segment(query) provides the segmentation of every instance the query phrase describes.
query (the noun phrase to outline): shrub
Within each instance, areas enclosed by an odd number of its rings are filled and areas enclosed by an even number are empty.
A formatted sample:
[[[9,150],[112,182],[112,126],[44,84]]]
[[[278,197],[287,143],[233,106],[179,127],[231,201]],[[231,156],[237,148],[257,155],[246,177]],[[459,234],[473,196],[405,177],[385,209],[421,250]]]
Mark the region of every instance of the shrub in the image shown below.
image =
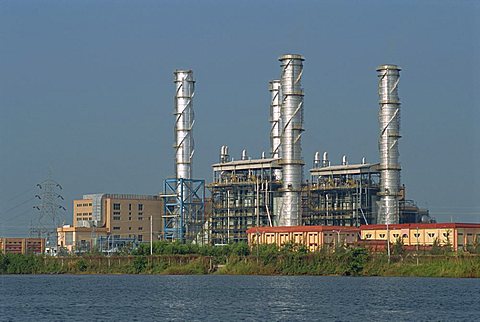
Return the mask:
[[[76,264],[76,267],[78,271],[82,272],[86,272],[88,268],[88,265],[85,259],[81,258],[83,259],[78,260]]]
[[[147,265],[147,260],[145,256],[139,256],[134,259],[133,264],[134,270],[136,274],[142,273],[145,269]]]

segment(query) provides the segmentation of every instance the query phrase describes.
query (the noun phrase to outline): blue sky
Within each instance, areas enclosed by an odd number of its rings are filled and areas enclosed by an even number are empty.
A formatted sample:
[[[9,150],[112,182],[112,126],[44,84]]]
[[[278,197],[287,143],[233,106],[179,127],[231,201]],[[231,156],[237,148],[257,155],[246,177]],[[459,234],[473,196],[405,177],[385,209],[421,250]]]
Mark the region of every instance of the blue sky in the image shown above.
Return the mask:
[[[300,53],[306,57],[303,82],[305,93],[305,132],[303,138],[304,158],[309,169],[315,151],[328,151],[333,163],[339,163],[344,153],[352,164],[364,156],[371,162],[377,162],[378,120],[376,65],[389,63],[403,67],[399,92],[402,101],[400,154],[402,181],[407,187],[407,197],[426,207],[441,221],[480,221],[480,173],[477,166],[480,162],[480,35],[480,5],[474,1],[124,1],[26,1],[0,1],[0,235],[26,234],[33,212],[35,185],[47,178],[50,168],[54,179],[62,184],[67,209],[66,220],[71,223],[71,201],[85,194],[98,192],[154,194],[160,192],[165,178],[173,175],[173,73],[174,69],[191,68],[197,81],[195,101],[196,124],[194,132],[196,144],[194,176],[211,181],[211,164],[217,161],[220,145],[229,145],[231,154],[237,158],[245,147],[253,158],[268,150],[269,110],[268,81],[279,77],[279,56],[285,53]]]

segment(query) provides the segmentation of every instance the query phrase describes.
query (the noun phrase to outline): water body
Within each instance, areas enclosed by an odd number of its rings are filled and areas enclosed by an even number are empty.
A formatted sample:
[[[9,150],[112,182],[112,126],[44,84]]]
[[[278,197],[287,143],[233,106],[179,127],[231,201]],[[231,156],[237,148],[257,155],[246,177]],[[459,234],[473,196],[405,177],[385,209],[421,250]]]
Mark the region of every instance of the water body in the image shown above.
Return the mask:
[[[222,276],[159,276],[125,275],[61,275],[57,276],[11,275],[0,277],[0,321],[7,321],[166,321],[230,321],[234,320],[293,321],[316,321],[320,320],[341,321],[413,321],[426,320],[437,321],[480,320],[480,279],[395,278],[373,277],[360,278],[348,277]]]

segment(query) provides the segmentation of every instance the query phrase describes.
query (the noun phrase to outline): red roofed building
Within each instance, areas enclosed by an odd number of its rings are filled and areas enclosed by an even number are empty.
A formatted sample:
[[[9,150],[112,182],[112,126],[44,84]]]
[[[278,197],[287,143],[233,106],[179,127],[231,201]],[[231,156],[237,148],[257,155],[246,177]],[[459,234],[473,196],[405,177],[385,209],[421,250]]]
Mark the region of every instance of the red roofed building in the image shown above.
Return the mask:
[[[413,223],[409,224],[398,224],[388,225],[388,232],[386,225],[364,225],[360,227],[361,233],[361,239],[365,241],[387,241],[387,235],[391,243],[395,243],[399,238],[405,246],[420,246],[418,247],[433,246],[436,240],[440,246],[444,246],[448,244],[456,251],[475,245],[480,242],[480,224],[470,223]]]
[[[346,226],[278,226],[276,227],[254,227],[247,230],[248,242],[251,245],[257,244],[257,240],[262,244],[275,244],[279,246],[289,243],[301,244],[306,246],[311,251],[316,251],[325,246],[330,246],[354,244],[358,241],[360,234],[360,229],[356,227]]]
[[[465,249],[469,246],[477,246],[480,242],[480,224],[468,223],[412,223],[410,224],[398,224],[388,225],[388,231],[386,225],[364,225],[359,227],[343,226],[300,226],[254,227],[247,230],[248,241],[249,245],[262,244],[275,244],[279,246],[289,243],[305,245],[311,251],[316,251],[325,246],[330,247],[338,245],[360,245],[379,250],[386,249],[387,235],[392,245],[400,239],[407,248],[411,249],[417,246],[422,249],[432,247],[436,240],[439,246],[451,245],[452,249],[456,251]]]

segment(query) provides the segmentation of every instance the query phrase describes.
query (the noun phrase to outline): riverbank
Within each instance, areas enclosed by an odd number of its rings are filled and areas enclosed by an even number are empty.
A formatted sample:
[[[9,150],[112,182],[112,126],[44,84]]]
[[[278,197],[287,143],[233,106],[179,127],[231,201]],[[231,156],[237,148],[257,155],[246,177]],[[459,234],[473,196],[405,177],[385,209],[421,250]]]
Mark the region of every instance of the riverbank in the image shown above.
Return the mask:
[[[324,276],[328,275],[349,276],[394,276],[480,278],[480,255],[455,255],[451,254],[443,255],[416,254],[410,253],[392,257],[390,262],[385,254],[375,254],[369,253],[364,249],[356,248],[333,252],[308,253],[277,251],[263,251],[256,254],[241,255],[235,254],[214,256],[183,254],[149,256],[145,255],[113,256],[90,255],[78,256],[58,257],[27,255],[0,255],[0,274],[154,274],[177,275],[216,274],[241,275],[313,275]]]

